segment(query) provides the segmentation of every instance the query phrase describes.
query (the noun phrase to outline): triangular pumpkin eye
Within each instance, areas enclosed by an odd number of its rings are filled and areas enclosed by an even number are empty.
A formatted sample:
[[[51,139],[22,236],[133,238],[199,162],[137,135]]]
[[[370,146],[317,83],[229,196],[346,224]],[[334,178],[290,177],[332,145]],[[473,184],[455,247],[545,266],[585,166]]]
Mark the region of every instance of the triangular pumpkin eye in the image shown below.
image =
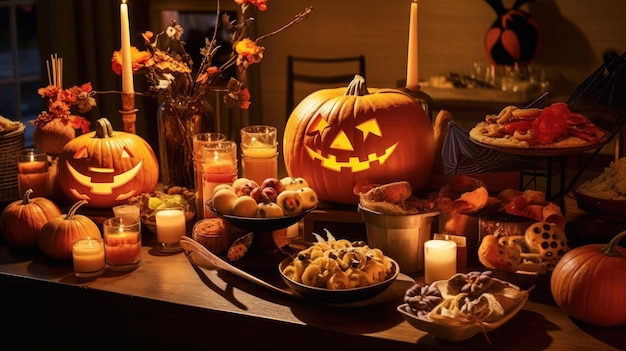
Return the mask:
[[[132,154],[125,146],[122,150],[121,157],[122,158],[132,158]]]
[[[89,155],[88,156],[87,148],[85,147],[81,147],[75,152],[73,158],[76,159],[87,159]]]
[[[316,134],[321,134],[324,129],[328,127],[329,127],[329,125],[326,120],[325,121],[321,114],[318,114],[312,122],[308,129],[307,130],[307,135],[313,134],[318,133]]]
[[[349,139],[346,134],[342,131],[335,137],[335,138],[331,144],[330,147],[334,149],[343,150],[354,151],[353,147]]]
[[[368,136],[370,133],[378,136],[382,136],[382,133],[376,119],[370,119],[356,126],[356,128],[362,131],[363,135],[363,140],[366,140]]]

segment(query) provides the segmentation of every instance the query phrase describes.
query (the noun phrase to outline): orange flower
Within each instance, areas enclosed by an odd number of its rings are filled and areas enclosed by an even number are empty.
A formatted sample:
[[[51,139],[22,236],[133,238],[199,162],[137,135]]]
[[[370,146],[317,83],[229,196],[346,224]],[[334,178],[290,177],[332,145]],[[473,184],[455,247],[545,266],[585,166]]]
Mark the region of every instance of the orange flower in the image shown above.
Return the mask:
[[[257,7],[260,11],[264,11],[267,10],[267,1],[269,0],[234,0],[235,3],[239,5],[243,5],[247,3],[251,4]]]
[[[234,49],[238,55],[237,62],[238,65],[242,64],[246,67],[251,64],[259,63],[263,57],[264,47],[258,46],[255,42],[248,38],[242,40],[235,43]]]
[[[133,72],[136,72],[142,68],[151,57],[150,53],[147,51],[140,51],[135,47],[131,45],[131,57],[133,69]],[[111,62],[112,62],[112,69],[116,75],[121,75],[122,67],[122,63],[121,50],[119,51],[114,51]]]
[[[227,87],[228,92],[223,99],[225,104],[230,108],[234,107],[236,105],[243,109],[248,109],[251,103],[250,100],[251,96],[248,89],[242,83],[232,77],[228,82]]]

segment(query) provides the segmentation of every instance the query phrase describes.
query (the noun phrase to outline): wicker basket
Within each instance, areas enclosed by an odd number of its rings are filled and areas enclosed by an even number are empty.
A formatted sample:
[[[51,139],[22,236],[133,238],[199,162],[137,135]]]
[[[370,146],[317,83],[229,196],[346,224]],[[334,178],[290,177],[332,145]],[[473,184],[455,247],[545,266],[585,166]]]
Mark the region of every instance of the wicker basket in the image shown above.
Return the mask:
[[[7,202],[19,199],[17,176],[17,166],[15,158],[15,153],[25,148],[24,139],[25,126],[21,125],[17,130],[4,134],[0,135],[0,202]]]

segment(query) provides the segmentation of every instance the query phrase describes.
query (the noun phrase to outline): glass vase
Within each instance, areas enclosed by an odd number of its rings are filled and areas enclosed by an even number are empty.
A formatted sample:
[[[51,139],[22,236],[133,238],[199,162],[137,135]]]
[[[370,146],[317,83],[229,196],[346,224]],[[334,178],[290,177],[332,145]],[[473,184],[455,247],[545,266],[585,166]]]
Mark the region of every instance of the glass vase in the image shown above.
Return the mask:
[[[179,186],[194,190],[195,184],[194,179],[193,138],[195,134],[215,131],[215,113],[213,108],[204,97],[195,98],[195,97],[180,96],[165,99],[158,109],[157,114],[159,141],[159,151],[161,178],[164,188]]]

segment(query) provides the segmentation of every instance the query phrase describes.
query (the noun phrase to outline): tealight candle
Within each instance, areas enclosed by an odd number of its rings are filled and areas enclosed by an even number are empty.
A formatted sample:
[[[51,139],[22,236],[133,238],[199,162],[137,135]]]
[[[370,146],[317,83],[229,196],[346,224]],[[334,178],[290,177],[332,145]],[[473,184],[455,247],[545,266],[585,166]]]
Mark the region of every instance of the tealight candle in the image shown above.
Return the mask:
[[[424,257],[425,279],[425,283],[429,284],[435,281],[442,280],[446,280],[453,276],[456,272],[456,250],[457,246],[455,242],[450,240],[429,240],[424,243]]]
[[[157,209],[155,216],[158,246],[157,249],[164,252],[172,252],[181,251],[180,240],[186,233],[186,221],[184,209],[181,207],[173,207],[171,208]]]
[[[81,238],[73,243],[72,254],[75,276],[79,278],[93,278],[102,274],[105,270],[106,265],[105,260],[105,252],[103,243],[101,238]]]

